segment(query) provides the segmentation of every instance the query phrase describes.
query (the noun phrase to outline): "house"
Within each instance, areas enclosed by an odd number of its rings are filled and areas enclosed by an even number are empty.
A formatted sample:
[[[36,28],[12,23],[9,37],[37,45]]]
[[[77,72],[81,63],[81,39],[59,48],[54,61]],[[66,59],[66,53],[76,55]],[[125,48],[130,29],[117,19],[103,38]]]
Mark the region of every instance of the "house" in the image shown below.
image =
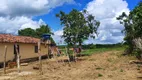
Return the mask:
[[[6,61],[13,61],[16,57],[17,52],[16,49],[15,45],[17,45],[18,49],[18,51],[20,54],[22,60],[27,59],[38,57],[38,42],[41,40],[36,38],[31,37],[21,36],[16,36],[8,34],[0,34],[0,62],[1,64],[4,60],[4,56],[5,44],[7,47],[7,56]],[[46,45],[43,43],[41,43],[41,50],[40,52],[42,56],[46,55],[47,57],[48,51],[48,46],[50,45]]]

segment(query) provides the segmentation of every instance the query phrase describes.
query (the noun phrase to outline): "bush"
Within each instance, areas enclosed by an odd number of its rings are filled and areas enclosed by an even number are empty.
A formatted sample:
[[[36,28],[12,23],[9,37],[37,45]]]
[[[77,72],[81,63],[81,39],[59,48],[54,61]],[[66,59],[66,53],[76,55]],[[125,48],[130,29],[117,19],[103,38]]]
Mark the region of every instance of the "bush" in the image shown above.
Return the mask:
[[[135,56],[139,59],[141,59],[141,51],[138,49],[134,49],[133,54]]]

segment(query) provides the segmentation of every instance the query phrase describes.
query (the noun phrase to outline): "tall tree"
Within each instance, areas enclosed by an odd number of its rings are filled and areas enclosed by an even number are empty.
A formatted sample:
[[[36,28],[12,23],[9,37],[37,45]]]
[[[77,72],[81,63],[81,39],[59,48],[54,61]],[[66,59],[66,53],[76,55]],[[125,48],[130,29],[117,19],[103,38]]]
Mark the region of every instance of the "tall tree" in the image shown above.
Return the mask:
[[[64,25],[63,32],[63,36],[62,36],[65,40],[65,42],[69,45],[67,46],[71,46],[75,47],[78,43],[80,47],[85,39],[86,41],[89,37],[94,38],[95,38],[95,34],[97,33],[97,29],[98,29],[100,23],[96,20],[95,20],[94,16],[91,15],[86,12],[88,11],[84,10],[85,11],[81,12],[75,9],[74,9],[68,14],[64,13],[66,12],[60,11],[60,13],[55,15],[57,16],[56,17],[60,18],[61,24],[62,25]]]
[[[142,46],[142,2],[140,2],[130,13],[128,16],[127,14],[123,12],[122,15],[121,15],[116,19],[120,20],[120,23],[124,25],[124,29],[123,32],[125,33],[125,37],[124,39],[128,45],[129,47],[127,51],[129,52],[127,53],[131,53],[135,50],[134,49],[138,48],[136,49],[141,49],[139,48],[141,43]],[[142,49],[141,50],[142,52]]]

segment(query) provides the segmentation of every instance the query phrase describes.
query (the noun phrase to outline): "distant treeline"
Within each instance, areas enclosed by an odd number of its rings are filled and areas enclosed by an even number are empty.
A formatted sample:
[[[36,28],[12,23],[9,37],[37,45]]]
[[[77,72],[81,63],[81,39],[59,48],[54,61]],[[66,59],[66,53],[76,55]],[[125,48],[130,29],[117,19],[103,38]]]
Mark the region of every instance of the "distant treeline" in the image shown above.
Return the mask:
[[[124,45],[120,43],[118,44],[93,44],[83,45],[82,47],[83,49],[87,49],[100,48],[111,48],[112,46],[112,48],[116,47],[120,47]]]
[[[83,50],[84,49],[88,49],[101,48],[110,48],[121,47],[127,44],[117,43],[119,44],[94,44],[82,45]],[[66,47],[66,45],[61,45],[57,47],[61,48],[59,49],[64,48]]]

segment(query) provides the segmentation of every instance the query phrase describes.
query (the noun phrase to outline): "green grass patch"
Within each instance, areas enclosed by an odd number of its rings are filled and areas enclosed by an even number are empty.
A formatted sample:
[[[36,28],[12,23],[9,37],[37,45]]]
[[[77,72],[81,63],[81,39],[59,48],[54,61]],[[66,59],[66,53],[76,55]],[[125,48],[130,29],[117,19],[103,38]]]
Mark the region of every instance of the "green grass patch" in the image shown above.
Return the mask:
[[[97,66],[96,70],[102,70],[104,68],[98,67]]]
[[[98,76],[98,77],[102,77],[103,75],[99,73]]]
[[[102,53],[108,51],[122,51],[126,48],[124,47],[115,47],[111,48],[98,48],[90,49],[86,49],[83,51],[81,53],[87,56],[89,56],[96,53]]]
[[[81,51],[81,56],[89,56],[96,53],[102,53],[108,51],[124,51],[125,50],[125,46],[116,46],[112,47],[105,47],[95,48],[95,47],[92,49],[83,49],[82,53]],[[66,52],[65,48],[61,48],[61,50],[65,55],[66,53]],[[73,52],[73,51],[71,49],[69,52],[71,56]]]
[[[120,72],[124,72],[122,68],[120,71]]]

